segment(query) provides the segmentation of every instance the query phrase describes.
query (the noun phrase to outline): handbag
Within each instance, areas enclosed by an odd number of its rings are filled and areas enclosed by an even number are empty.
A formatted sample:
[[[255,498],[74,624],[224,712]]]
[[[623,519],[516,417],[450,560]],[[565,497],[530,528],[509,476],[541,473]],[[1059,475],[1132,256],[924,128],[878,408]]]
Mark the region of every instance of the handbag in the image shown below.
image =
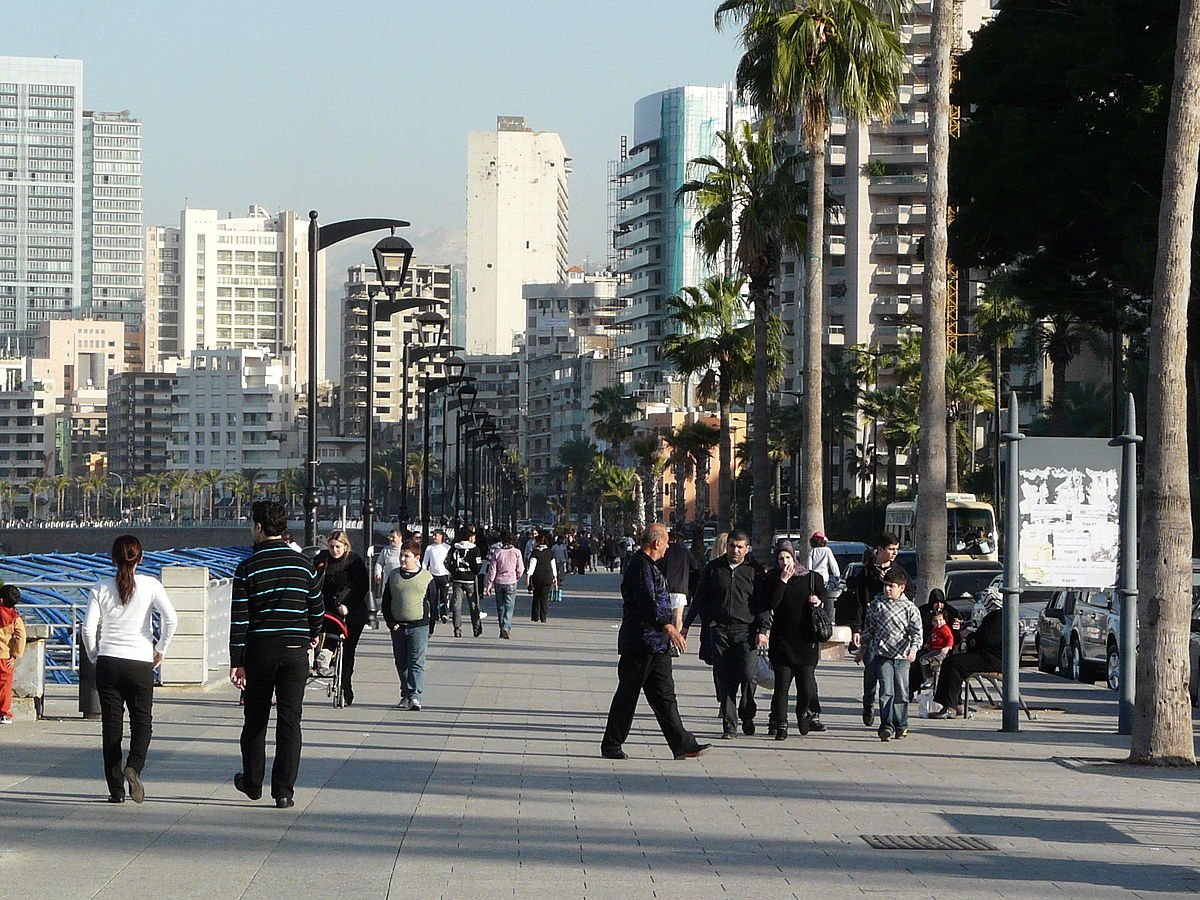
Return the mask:
[[[812,607],[812,625],[815,638],[818,642],[825,642],[831,639],[833,631],[833,625],[827,613],[822,605],[817,605]]]
[[[757,666],[755,676],[755,681],[758,686],[768,690],[774,690],[775,683],[775,679],[768,655],[768,651],[764,649],[758,651],[758,655]]]
[[[550,593],[550,602],[559,603],[563,601],[563,592],[560,587],[554,586]]]

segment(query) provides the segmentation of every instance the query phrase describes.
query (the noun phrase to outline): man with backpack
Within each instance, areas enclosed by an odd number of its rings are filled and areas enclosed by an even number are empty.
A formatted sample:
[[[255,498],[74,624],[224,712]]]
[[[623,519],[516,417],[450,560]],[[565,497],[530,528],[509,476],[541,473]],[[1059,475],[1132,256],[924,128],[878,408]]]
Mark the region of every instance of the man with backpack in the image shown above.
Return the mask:
[[[461,611],[463,597],[468,601],[474,637],[482,635],[481,615],[478,598],[477,577],[479,573],[481,554],[475,543],[476,530],[474,526],[468,525],[462,529],[462,537],[452,545],[445,559],[445,565],[451,581],[451,595],[450,608],[453,622],[454,636],[461,637]]]

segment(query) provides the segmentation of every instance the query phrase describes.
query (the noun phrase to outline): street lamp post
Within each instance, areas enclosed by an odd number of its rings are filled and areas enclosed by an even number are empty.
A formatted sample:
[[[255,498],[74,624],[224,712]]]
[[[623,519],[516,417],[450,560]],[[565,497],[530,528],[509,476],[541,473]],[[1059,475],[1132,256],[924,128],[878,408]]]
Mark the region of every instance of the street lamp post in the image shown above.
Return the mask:
[[[455,465],[454,510],[456,529],[465,524],[465,517],[462,512],[465,495],[465,483],[462,477],[462,470],[464,457],[462,445],[464,439],[463,416],[464,409],[468,417],[473,416],[478,390],[472,383],[463,383],[457,390],[458,406],[455,423]]]
[[[317,289],[319,252],[343,240],[372,231],[407,227],[410,223],[403,220],[378,218],[349,220],[318,226],[318,211],[312,210],[309,214],[308,243],[308,328],[307,443],[305,509],[305,542],[307,546],[315,545],[317,528],[317,420],[318,410],[317,395],[318,293]]]
[[[430,482],[430,474],[429,470],[430,460],[429,446],[430,438],[430,408],[432,400],[432,392],[452,385],[461,384],[474,377],[461,375],[465,364],[459,357],[453,357],[446,362],[447,371],[456,369],[460,374],[441,377],[425,376],[423,391],[424,406],[423,412],[422,477],[422,507],[421,512],[423,543],[429,544],[430,504],[428,494]]]

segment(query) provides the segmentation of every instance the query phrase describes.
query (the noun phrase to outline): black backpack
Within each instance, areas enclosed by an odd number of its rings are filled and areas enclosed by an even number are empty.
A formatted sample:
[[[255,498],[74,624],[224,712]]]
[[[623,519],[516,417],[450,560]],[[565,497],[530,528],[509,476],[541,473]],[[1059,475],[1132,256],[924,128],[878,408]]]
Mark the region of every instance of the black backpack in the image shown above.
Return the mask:
[[[452,547],[445,564],[452,577],[459,580],[472,580],[477,573],[471,561],[471,550],[456,543]]]

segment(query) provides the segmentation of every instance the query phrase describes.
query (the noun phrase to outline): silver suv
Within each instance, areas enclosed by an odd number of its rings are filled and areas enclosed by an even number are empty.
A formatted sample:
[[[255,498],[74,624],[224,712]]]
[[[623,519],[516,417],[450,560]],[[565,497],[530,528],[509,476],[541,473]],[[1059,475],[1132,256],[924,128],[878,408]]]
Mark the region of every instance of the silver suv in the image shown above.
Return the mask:
[[[1093,683],[1106,665],[1108,624],[1112,594],[1111,589],[1101,590],[1071,589],[1056,592],[1038,618],[1036,644],[1039,667],[1042,671],[1053,672],[1056,668],[1062,676],[1086,683]]]

